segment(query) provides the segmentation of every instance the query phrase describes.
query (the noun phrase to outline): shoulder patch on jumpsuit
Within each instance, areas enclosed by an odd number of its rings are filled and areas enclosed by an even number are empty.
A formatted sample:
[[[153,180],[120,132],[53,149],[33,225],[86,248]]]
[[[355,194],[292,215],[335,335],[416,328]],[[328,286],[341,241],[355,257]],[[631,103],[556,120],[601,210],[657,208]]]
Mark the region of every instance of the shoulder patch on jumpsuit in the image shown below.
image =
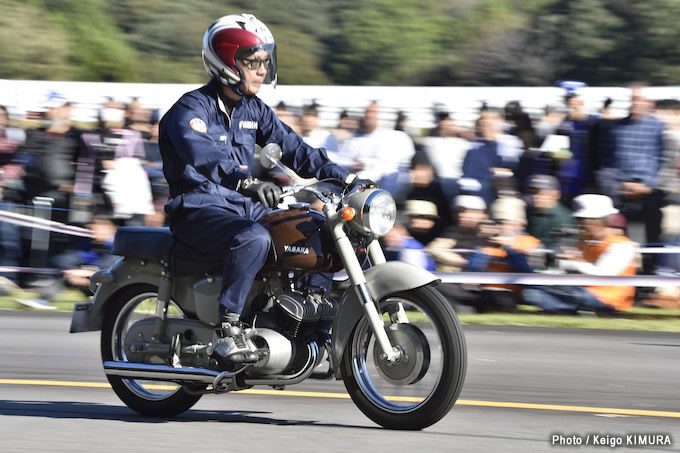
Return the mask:
[[[199,132],[203,133],[207,133],[207,127],[204,121],[199,118],[192,118],[189,123],[191,128],[196,131]]]

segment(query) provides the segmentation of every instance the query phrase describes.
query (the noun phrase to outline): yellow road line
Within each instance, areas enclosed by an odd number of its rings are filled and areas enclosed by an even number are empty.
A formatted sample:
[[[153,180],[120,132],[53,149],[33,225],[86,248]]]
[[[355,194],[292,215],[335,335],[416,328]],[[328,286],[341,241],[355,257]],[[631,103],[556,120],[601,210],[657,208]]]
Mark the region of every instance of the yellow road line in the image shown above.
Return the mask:
[[[544,410],[606,414],[674,418],[680,418],[680,412],[643,410],[616,408],[611,408],[576,406],[507,402],[472,400],[458,400],[455,404],[465,406],[488,407],[523,409]],[[350,395],[343,393],[318,392],[257,389],[249,389],[236,392],[243,394],[301,397],[342,399],[349,399]],[[23,385],[46,386],[104,388],[111,388],[108,383],[39,380],[0,379],[0,385]],[[392,401],[407,402],[419,402],[421,398],[395,396],[387,398]],[[145,385],[148,389],[173,390],[175,386],[161,385]]]

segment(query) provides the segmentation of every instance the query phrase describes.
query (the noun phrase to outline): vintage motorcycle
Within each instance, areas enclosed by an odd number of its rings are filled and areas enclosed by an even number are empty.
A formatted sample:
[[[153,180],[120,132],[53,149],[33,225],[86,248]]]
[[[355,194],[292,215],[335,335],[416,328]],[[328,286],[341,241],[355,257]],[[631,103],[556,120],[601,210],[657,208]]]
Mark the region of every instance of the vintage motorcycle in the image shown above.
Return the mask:
[[[262,384],[278,389],[310,379],[342,379],[350,397],[363,413],[378,424],[391,429],[422,429],[438,421],[452,408],[462,390],[466,369],[466,348],[463,333],[453,308],[434,287],[439,281],[436,276],[416,266],[394,261],[386,262],[378,239],[391,229],[397,216],[394,198],[383,189],[358,186],[349,191],[323,181],[309,186],[293,186],[284,196],[306,191],[323,202],[322,214],[305,203],[292,203],[265,216],[260,222],[271,233],[273,247],[247,298],[242,319],[253,327],[246,334],[258,350],[258,363],[224,370],[211,356],[218,316],[217,298],[221,288],[222,263],[209,259],[178,242],[167,228],[122,227],[116,233],[112,254],[122,256],[110,269],[97,271],[91,278],[92,302],[77,304],[74,310],[71,333],[101,330],[101,352],[104,370],[115,393],[129,408],[148,416],[170,417],[190,409],[204,394],[235,391]],[[313,286],[310,275],[327,276],[345,270],[350,284],[337,302],[325,285]],[[261,150],[258,160],[266,167],[280,166],[281,148],[272,143]]]

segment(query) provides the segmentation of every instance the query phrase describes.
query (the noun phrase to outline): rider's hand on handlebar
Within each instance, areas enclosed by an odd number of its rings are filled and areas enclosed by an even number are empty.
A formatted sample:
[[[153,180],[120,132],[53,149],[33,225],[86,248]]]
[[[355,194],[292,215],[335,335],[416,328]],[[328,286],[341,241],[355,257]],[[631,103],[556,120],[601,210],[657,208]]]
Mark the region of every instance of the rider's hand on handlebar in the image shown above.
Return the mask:
[[[363,186],[366,188],[374,188],[379,187],[375,182],[369,179],[364,179],[356,177],[350,181],[347,185],[347,191],[351,191],[353,189],[358,186]]]
[[[281,198],[282,190],[275,184],[270,182],[266,182],[255,180],[241,188],[240,192],[247,196],[259,201],[267,208],[274,208],[278,205]]]

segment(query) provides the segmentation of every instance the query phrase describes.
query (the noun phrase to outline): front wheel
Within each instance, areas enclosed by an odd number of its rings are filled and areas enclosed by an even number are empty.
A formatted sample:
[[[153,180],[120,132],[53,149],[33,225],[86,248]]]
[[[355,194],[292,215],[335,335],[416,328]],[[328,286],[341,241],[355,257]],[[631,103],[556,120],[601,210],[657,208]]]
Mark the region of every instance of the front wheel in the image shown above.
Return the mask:
[[[116,361],[129,362],[124,345],[128,331],[135,323],[146,319],[153,318],[157,301],[157,287],[149,285],[136,285],[120,291],[111,302],[103,324],[101,340],[101,352],[103,361]],[[114,376],[107,377],[114,391],[121,400],[130,408],[143,415],[161,417],[173,417],[191,408],[201,397],[201,392],[192,392],[188,389],[171,382],[166,383],[152,382]],[[168,317],[185,317],[180,308],[171,302],[168,311]]]
[[[362,317],[355,327],[344,351],[341,363],[341,372],[344,383],[353,401],[366,416],[383,427],[393,429],[420,430],[433,424],[445,416],[455,403],[462,389],[467,365],[465,340],[456,315],[449,303],[439,292],[429,286],[393,294],[379,302],[379,307],[390,342],[400,353],[400,358],[394,363],[388,362],[383,356],[366,316]],[[397,316],[390,316],[402,305],[409,322],[397,321]]]

